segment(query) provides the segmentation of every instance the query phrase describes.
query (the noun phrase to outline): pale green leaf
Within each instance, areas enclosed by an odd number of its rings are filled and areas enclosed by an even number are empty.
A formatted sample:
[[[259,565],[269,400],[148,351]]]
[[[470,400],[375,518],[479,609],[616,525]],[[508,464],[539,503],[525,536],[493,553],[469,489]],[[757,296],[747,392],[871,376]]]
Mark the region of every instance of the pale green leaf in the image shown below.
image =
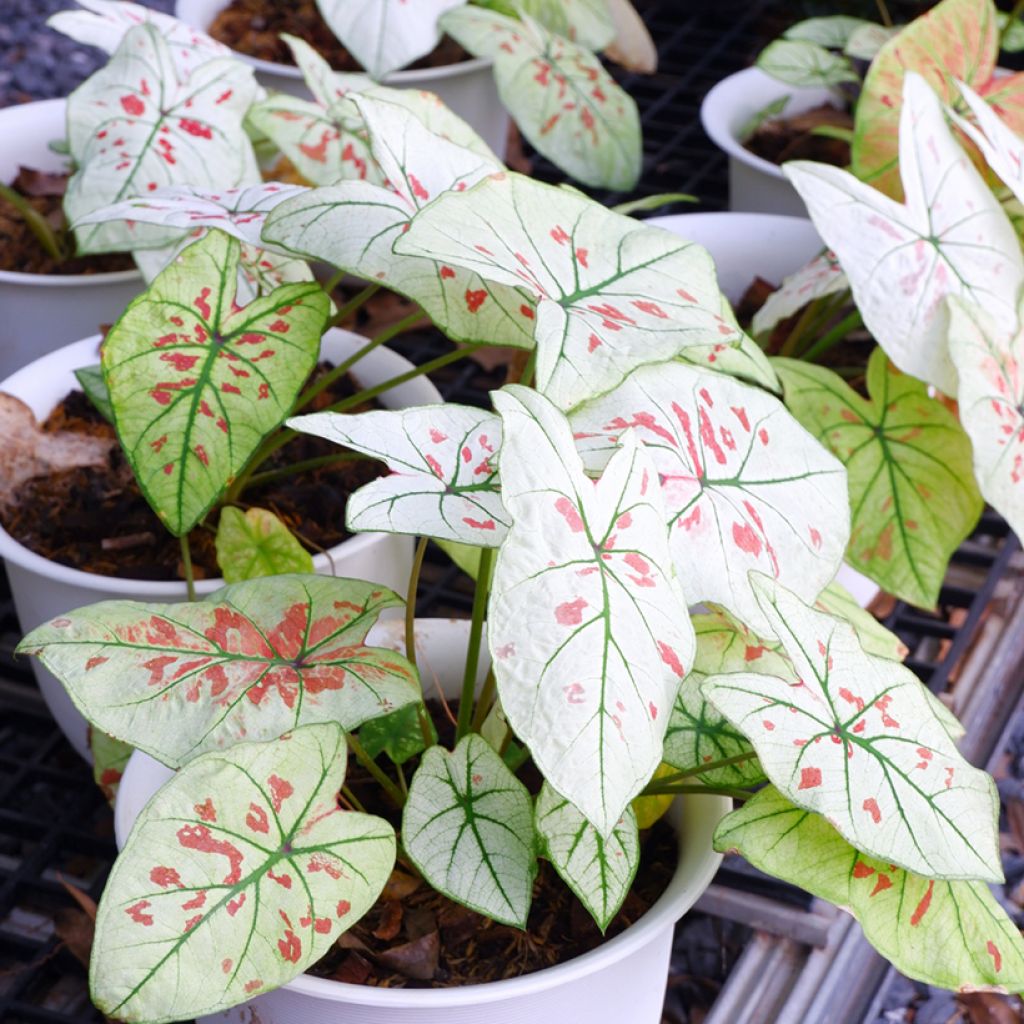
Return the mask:
[[[609,11],[607,0],[521,0],[518,4],[519,10],[537,21],[553,33],[594,51],[601,51],[615,38],[616,28]]]
[[[874,23],[861,18],[843,15],[808,17],[789,27],[783,34],[783,38],[790,40],[801,40],[817,44],[828,49],[843,50],[855,32],[866,27],[875,27]]]
[[[775,118],[784,112],[792,96],[788,94],[784,94],[760,108],[742,123],[736,134],[737,139],[744,142],[749,140],[765,122]]]
[[[97,729],[90,728],[88,732],[89,748],[93,758],[93,778],[109,803],[113,806],[123,774],[134,748],[112,737]]]
[[[856,59],[870,62],[877,56],[883,46],[899,32],[899,27],[890,28],[885,26],[871,23],[865,23],[851,33],[843,49],[846,56]]]
[[[909,651],[898,637],[887,629],[869,612],[860,606],[852,595],[839,582],[833,582],[819,594],[815,601],[815,608],[837,618],[843,619],[853,627],[863,650],[869,654],[902,662]]]
[[[74,371],[75,376],[87,397],[106,420],[113,422],[114,416],[107,387],[104,379],[101,366],[97,364],[93,366],[79,368]]]
[[[775,79],[798,88],[833,87],[848,83],[858,83],[859,79],[850,62],[844,55],[837,54],[814,42],[784,38],[773,41],[757,57],[756,66]]]
[[[221,510],[216,537],[217,562],[225,582],[230,583],[287,573],[313,573],[312,557],[277,516],[268,510],[254,507],[243,511],[232,506],[226,506]]]
[[[658,209],[667,205],[679,203],[698,203],[697,197],[687,193],[659,193],[622,203],[611,207],[613,212],[623,215],[633,215],[639,212],[646,212]]]

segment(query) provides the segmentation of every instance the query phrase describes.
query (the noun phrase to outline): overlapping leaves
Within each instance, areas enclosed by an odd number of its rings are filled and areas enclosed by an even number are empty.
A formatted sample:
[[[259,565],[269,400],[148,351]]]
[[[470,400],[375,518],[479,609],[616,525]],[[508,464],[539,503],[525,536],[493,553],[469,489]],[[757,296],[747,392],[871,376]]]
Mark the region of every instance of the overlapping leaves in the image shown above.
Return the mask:
[[[756,336],[770,331],[782,321],[794,315],[810,302],[843,292],[850,286],[835,255],[827,250],[784,279],[779,288],[771,294],[754,316],[752,323],[752,329]]]
[[[127,601],[102,602],[57,618],[33,630],[21,643],[21,652],[35,654],[64,684],[81,712],[98,728],[151,754],[168,765],[178,766],[204,752],[244,740],[271,739],[297,726],[325,721],[340,722],[346,730],[421,698],[414,670],[400,654],[364,645],[366,634],[382,610],[402,603],[392,592],[362,581],[315,576],[276,576],[272,588],[257,579],[225,587],[204,601],[166,606]]]

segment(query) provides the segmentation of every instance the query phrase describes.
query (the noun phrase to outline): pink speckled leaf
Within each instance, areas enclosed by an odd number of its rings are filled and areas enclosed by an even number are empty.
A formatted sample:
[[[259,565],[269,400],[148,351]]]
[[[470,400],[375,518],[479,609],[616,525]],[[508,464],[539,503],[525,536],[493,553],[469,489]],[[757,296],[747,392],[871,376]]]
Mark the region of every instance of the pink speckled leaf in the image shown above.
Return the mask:
[[[1011,334],[1000,330],[985,311],[974,305],[952,300],[950,304],[950,349],[960,377],[960,408],[961,420],[971,440],[975,475],[982,494],[1006,519],[1018,535],[1024,535],[1024,381],[1024,327]]]
[[[311,966],[373,905],[393,869],[396,847],[394,830],[383,818],[341,810],[335,797],[345,778],[346,748],[343,731],[334,723],[306,727],[271,742],[241,744],[197,759],[173,777],[143,809],[109,878],[97,915],[91,977],[92,999],[110,1017],[125,1021],[168,1022],[209,1015],[289,982]]]
[[[502,504],[497,478],[497,455],[502,435],[500,418],[482,410],[450,404],[399,411],[373,411],[355,415],[316,413],[289,420],[290,427],[327,439],[385,462],[392,474],[372,481],[351,495],[346,506],[346,524],[351,531],[378,531],[409,534],[490,547],[500,546],[507,532],[510,519]]]
[[[626,191],[633,189],[640,175],[642,152],[639,114],[632,98],[616,83],[593,53],[558,35],[552,33],[524,13],[521,21],[475,6],[460,6],[442,17],[443,29],[472,53],[493,59],[495,79],[503,102],[532,146],[576,179],[591,186]]]
[[[235,304],[240,243],[216,230],[188,248],[132,303],[104,341],[102,361],[119,437],[144,495],[170,531],[180,537],[200,521],[243,467],[263,438],[283,421],[315,363],[330,300],[315,282],[286,286],[241,308]]]
[[[703,248],[668,232],[612,212],[573,191],[542,184],[514,173],[490,177],[463,194],[448,192],[420,211],[395,246],[396,253],[425,256],[479,273],[486,280],[524,289],[536,299],[537,385],[561,409],[570,409],[589,397],[609,391],[639,365],[669,360],[688,347],[737,343],[743,334],[722,316],[722,300],[711,259]]]
[[[75,224],[97,209],[171,185],[187,183],[198,190],[228,188],[258,180],[255,158],[242,121],[258,89],[250,68],[234,59],[219,57],[203,62],[186,77],[176,69],[169,45],[154,25],[145,23],[128,31],[109,63],[68,97],[68,143],[78,169],[69,182],[64,207],[70,221]],[[90,252],[123,250],[144,237],[152,244],[164,244],[175,235],[157,227],[128,233],[122,221],[89,226],[78,232],[79,247]]]
[[[710,677],[702,686],[703,694],[751,740],[768,778],[793,803],[824,815],[845,839],[867,854],[935,878],[1002,880],[996,823],[998,803],[993,779],[963,760],[914,673],[897,662],[864,654],[851,626],[809,607],[777,583],[757,573],[753,583],[765,613],[797,672],[797,684],[769,675],[742,673]]]
[[[812,301],[840,293],[849,288],[849,283],[835,255],[827,250],[797,271],[785,278],[779,288],[771,294],[752,320],[752,333],[759,335],[770,331],[780,322],[792,316]]]
[[[357,180],[307,192],[280,206],[269,218],[263,235],[268,242],[388,285],[416,301],[447,334],[458,341],[532,347],[536,302],[527,287],[488,282],[475,272],[419,254],[398,254],[392,249],[417,213],[448,191],[460,192],[499,168],[495,162],[437,136],[405,107],[363,94],[348,100],[369,129],[373,159],[387,187]]]
[[[1019,931],[984,883],[933,879],[903,870],[886,861],[864,856],[838,834],[825,819],[793,805],[772,787],[767,787],[721,821],[715,833],[715,849],[738,851],[760,869],[792,883],[851,912],[861,924],[868,940],[905,975],[944,988],[962,991],[983,990],[1018,992],[1024,987],[1024,944]]]
[[[951,103],[957,98],[955,80],[963,81],[984,92],[992,91],[989,101],[999,108],[1015,130],[1024,129],[1024,76],[1016,75],[1003,79],[993,78],[1000,44],[996,6],[989,0],[945,0],[899,32],[883,46],[871,64],[856,109],[855,133],[852,148],[852,169],[856,176],[894,199],[900,199],[907,184],[907,170],[899,170],[905,159],[897,136],[902,133],[901,122],[905,79],[909,70],[923,76],[945,101]]]
[[[957,82],[958,89],[974,118],[974,123],[954,114],[957,124],[977,145],[989,166],[1010,189],[1019,201],[1024,202],[1024,140],[1002,120],[984,98],[963,82]],[[1024,125],[1019,125],[1018,130],[1024,130]]]
[[[96,727],[176,768],[203,753],[244,740],[267,740],[301,725],[330,721],[349,729],[421,698],[414,670],[402,655],[364,645],[366,634],[383,609],[402,604],[394,593],[361,581],[311,575],[280,575],[268,587],[265,580],[251,580],[225,587],[204,601],[165,606],[114,600],[89,606],[43,624],[23,639],[20,650],[37,656],[62,681],[78,707]]]
[[[678,363],[640,367],[612,392],[578,407],[569,418],[587,469],[601,469],[624,431],[633,430],[644,443],[656,468],[669,525],[671,554],[688,604],[709,601],[722,605],[761,634],[772,635],[748,580],[750,569],[766,572],[810,602],[835,577],[849,538],[849,508],[845,471],[840,463],[773,396],[725,376]]]
[[[503,421],[504,437],[499,459],[504,501],[514,523],[497,557],[489,606],[489,642],[502,706],[513,731],[529,746],[533,759],[555,791],[571,801],[603,836],[608,836],[660,763],[667,722],[680,682],[693,663],[694,637],[686,605],[671,567],[665,519],[652,460],[633,434],[627,434],[596,485],[586,477],[565,417],[539,393],[514,385],[492,395]]]
[[[909,72],[905,77],[900,134],[900,168],[906,192],[906,204],[900,204],[838,168],[804,162],[787,163],[785,171],[806,203],[819,233],[835,253],[850,281],[854,297],[866,326],[898,367],[953,396],[956,392],[956,376],[947,350],[945,296],[953,294],[982,304],[1001,323],[1015,323],[1017,294],[1024,281],[1024,264],[1017,235],[1001,207],[947,126],[941,101],[921,76]]]

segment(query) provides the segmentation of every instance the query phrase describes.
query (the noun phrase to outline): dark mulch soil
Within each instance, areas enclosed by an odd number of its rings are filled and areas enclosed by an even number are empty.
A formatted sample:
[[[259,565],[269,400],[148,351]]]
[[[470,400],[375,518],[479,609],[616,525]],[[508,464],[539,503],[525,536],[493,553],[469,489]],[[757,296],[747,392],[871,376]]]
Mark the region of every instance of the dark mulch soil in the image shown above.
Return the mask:
[[[848,112],[827,104],[791,117],[771,118],[764,121],[744,144],[748,151],[779,166],[789,160],[811,160],[846,168],[850,161],[850,147],[845,141],[814,134],[813,129],[823,126],[852,129],[854,120]]]
[[[335,37],[321,16],[313,0],[293,0],[287,4],[275,0],[233,0],[219,15],[209,29],[210,35],[237,51],[252,57],[280,64],[294,65],[288,45],[280,37],[280,33],[288,33],[309,43],[325,58],[335,71],[358,72],[364,69]],[[425,68],[449,65],[468,59],[468,54],[452,39],[445,37],[433,51],[412,64],[411,68]]]
[[[114,447],[106,467],[77,469],[29,481],[18,496],[17,504],[3,512],[3,527],[26,547],[61,564],[99,574],[136,579],[171,580],[183,578],[179,540],[167,533],[138,488],[119,446]],[[379,463],[355,460],[304,472],[243,493],[243,503],[270,509],[286,523],[310,551],[327,550],[349,536],[344,527],[344,510],[349,494],[383,472]],[[47,419],[44,430],[70,429],[113,438],[115,432],[80,391],[70,393]],[[319,438],[299,434],[261,467],[262,473],[301,461],[341,453],[338,446]],[[215,553],[216,513],[207,518],[189,537],[195,576],[199,579],[220,576]],[[355,392],[348,378],[319,395],[308,411],[317,411]],[[327,368],[324,363],[311,380]]]

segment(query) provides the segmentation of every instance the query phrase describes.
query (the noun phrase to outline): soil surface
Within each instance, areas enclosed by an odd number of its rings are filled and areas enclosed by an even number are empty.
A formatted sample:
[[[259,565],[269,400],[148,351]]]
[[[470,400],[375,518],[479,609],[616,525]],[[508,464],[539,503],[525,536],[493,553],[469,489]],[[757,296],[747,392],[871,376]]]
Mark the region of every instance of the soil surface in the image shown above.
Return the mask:
[[[847,112],[827,104],[791,117],[771,118],[764,121],[744,144],[746,149],[758,156],[778,165],[796,159],[817,161],[845,168],[850,163],[850,147],[846,141],[813,134],[813,129],[824,126],[846,129],[853,129],[853,118]]]
[[[108,464],[100,469],[80,468],[28,481],[15,504],[3,513],[3,527],[27,548],[56,562],[88,572],[131,579],[174,580],[183,578],[180,542],[165,530],[139,489],[119,445],[113,448]],[[349,494],[384,471],[379,463],[364,460],[341,463],[292,475],[263,487],[248,488],[242,496],[242,507],[258,506],[275,512],[312,553],[328,549],[350,536],[344,528],[344,509]],[[46,430],[72,430],[114,438],[114,428],[100,415],[82,392],[73,391],[61,402],[43,425]],[[216,511],[189,534],[195,579],[220,577],[215,551]],[[299,435],[259,468],[262,473],[308,459],[342,453],[338,445],[307,435]],[[351,380],[347,378],[319,395],[308,411],[317,411],[355,392]],[[311,380],[329,368],[322,363]]]
[[[313,0],[293,0],[285,4],[277,0],[233,0],[210,25],[209,34],[234,50],[252,57],[280,64],[295,65],[290,49],[280,37],[280,33],[287,33],[302,39],[315,48],[337,72],[360,72],[364,69],[333,34],[322,17]],[[469,59],[469,55],[452,39],[445,36],[433,51],[409,66],[414,69],[443,66]]]
[[[0,195],[0,270],[46,275],[59,274],[93,274],[134,269],[135,265],[129,254],[107,254],[56,260],[48,253],[13,204]],[[56,236],[69,251],[73,250],[73,239],[70,235],[62,206],[68,176],[47,173],[20,167],[18,176],[10,184],[47,222]]]

